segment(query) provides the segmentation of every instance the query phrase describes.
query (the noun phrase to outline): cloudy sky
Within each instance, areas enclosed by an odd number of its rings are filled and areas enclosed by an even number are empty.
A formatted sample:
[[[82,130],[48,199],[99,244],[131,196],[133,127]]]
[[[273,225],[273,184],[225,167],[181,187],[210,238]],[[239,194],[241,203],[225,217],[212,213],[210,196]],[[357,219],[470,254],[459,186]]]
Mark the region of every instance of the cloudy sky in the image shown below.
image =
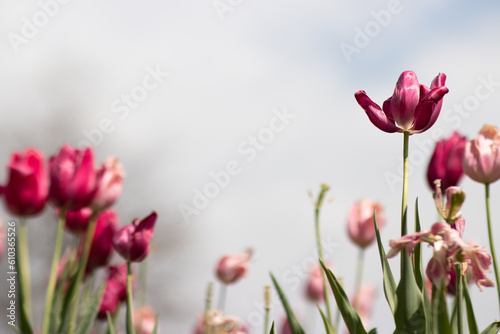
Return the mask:
[[[206,283],[214,280],[214,266],[221,255],[253,248],[255,252],[248,277],[229,289],[226,311],[254,324],[254,332],[261,332],[258,316],[263,286],[270,284],[269,271],[275,273],[310,333],[321,333],[318,314],[303,299],[303,285],[284,282],[293,268],[306,268],[308,259],[315,256],[312,203],[307,191],[316,195],[322,182],[332,186],[328,196],[334,200],[323,208],[322,229],[329,246],[329,259],[337,275],[344,278],[346,291],[352,291],[357,251],[346,236],[345,222],[350,203],[360,198],[371,198],[384,204],[387,225],[382,234],[385,242],[399,234],[402,135],[384,133],[374,128],[352,95],[362,89],[379,104],[391,95],[400,72],[412,69],[427,86],[438,73],[446,73],[450,92],[445,98],[441,116],[431,130],[411,137],[410,211],[418,195],[423,227],[429,227],[437,216],[423,175],[435,141],[457,130],[472,138],[486,122],[500,126],[500,3],[493,1],[416,1],[236,0],[134,1],[24,0],[0,2],[0,115],[0,163],[6,165],[11,152],[37,146],[49,157],[64,143],[93,146],[99,161],[113,154],[119,157],[127,172],[124,193],[116,207],[123,225],[156,209],[160,215],[155,236],[155,252],[150,256],[147,301],[159,312],[163,333],[189,333],[203,307]],[[39,323],[56,225],[50,210],[29,224],[35,297],[39,300],[35,318]],[[463,209],[467,224],[465,237],[487,246],[482,186],[466,179],[463,184],[468,197]],[[390,313],[382,294],[379,260],[374,246],[367,251],[364,280],[380,288],[371,324],[384,333],[392,331]],[[480,327],[484,327],[498,316],[494,290],[471,288]],[[500,220],[499,185],[492,185],[494,222]],[[212,180],[223,171],[232,172],[226,183],[214,188]],[[284,312],[278,304],[273,310],[272,318],[281,321]],[[200,199],[199,193],[208,191],[212,198]],[[12,218],[4,211],[4,221]],[[500,241],[500,228],[494,231]]]

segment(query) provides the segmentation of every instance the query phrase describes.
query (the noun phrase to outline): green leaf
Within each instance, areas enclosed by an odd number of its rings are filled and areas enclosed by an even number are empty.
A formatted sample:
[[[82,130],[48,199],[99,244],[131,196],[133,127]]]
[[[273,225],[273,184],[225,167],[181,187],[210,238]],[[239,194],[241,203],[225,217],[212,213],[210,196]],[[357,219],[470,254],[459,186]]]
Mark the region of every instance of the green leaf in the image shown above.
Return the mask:
[[[275,327],[275,324],[273,320],[272,324],[271,329],[269,334],[277,334]]]
[[[422,260],[421,243],[418,243],[414,250],[414,265],[415,277],[418,287],[422,291],[424,287],[424,279],[422,267]],[[420,232],[421,228],[419,216],[418,203],[418,197],[415,202],[415,232]]]
[[[479,334],[479,332],[477,324],[475,317],[471,299],[470,296],[467,281],[468,280],[464,277],[463,291],[464,295],[465,302],[467,315],[468,326],[469,330],[469,334]]]
[[[77,280],[78,274],[81,269],[81,263],[73,276],[70,284],[66,292],[65,298],[64,298],[61,310],[60,320],[60,324],[58,332],[60,334],[66,333],[66,328],[68,324],[68,319],[70,311],[71,306],[71,302],[75,295],[77,287]]]
[[[270,273],[274,285],[278,293],[281,300],[286,313],[292,334],[305,334],[305,332],[293,312],[290,306],[286,297],[278,283],[272,273]]]
[[[451,333],[451,329],[450,322],[448,316],[445,294],[446,286],[439,289],[433,284],[432,289],[432,299],[431,303],[432,305],[432,313],[433,333]]]
[[[336,333],[335,330],[330,323],[328,319],[325,315],[324,313],[318,305],[318,309],[320,312],[322,319],[323,320],[326,332],[326,334],[334,334]]]
[[[500,322],[498,321],[496,321],[489,325],[486,329],[481,332],[481,334],[496,334],[500,328]]]
[[[392,313],[395,314],[397,302],[396,289],[396,284],[386,256],[386,254],[383,246],[381,240],[375,212],[374,215],[374,222],[379,252],[383,274],[383,283],[384,293]]]
[[[114,322],[109,312],[110,311],[106,311],[106,313],[108,324],[108,328],[107,333],[110,334],[116,334],[116,331],[114,327]]]
[[[350,333],[363,334],[367,333],[363,326],[360,318],[358,314],[352,306],[340,283],[338,281],[332,272],[326,267],[322,261],[320,261],[322,267],[327,277],[331,287],[337,303],[338,308],[341,313],[345,323]]]
[[[374,328],[372,329],[367,333],[370,334],[377,334],[377,330],[378,329]]]
[[[155,317],[155,323],[154,327],[153,332],[152,334],[157,334],[158,328],[158,313]]]
[[[76,334],[87,334],[91,331],[100,307],[105,287],[105,282],[92,297],[87,300],[82,305],[81,311],[81,315],[79,319],[77,327]]]
[[[21,333],[33,334],[33,331],[31,327],[25,306],[23,302],[25,297],[24,298],[25,293],[23,289],[24,288],[22,283],[23,281],[23,272],[19,264],[19,248],[18,246],[19,242],[17,239],[15,245],[16,250],[15,257],[16,257],[15,262],[17,274],[17,281],[18,297],[19,305],[18,309],[20,313],[19,316],[19,329]]]

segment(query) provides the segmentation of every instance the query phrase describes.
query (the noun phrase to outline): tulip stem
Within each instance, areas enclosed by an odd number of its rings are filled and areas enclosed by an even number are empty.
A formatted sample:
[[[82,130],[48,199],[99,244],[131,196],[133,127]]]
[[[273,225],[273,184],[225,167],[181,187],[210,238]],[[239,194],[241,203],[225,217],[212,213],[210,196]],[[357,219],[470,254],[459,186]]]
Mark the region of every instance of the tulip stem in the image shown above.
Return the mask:
[[[270,307],[270,298],[271,300],[270,292],[270,288],[269,286],[265,286],[264,292],[265,312],[264,332],[264,334],[268,334],[269,323]]]
[[[457,322],[457,333],[460,334],[464,333],[463,328],[463,320],[462,322],[463,316],[463,288],[462,284],[463,280],[462,269],[461,270],[462,266],[461,264],[456,264],[454,270],[455,268],[456,278],[456,300]]]
[[[362,276],[364,261],[365,248],[360,248],[358,259],[357,271],[355,285],[355,295],[354,299],[353,304],[354,309],[357,309],[359,297],[360,290],[361,288]]]
[[[47,289],[44,315],[42,329],[42,334],[48,334],[49,329],[52,305],[53,305],[53,296],[55,288],[57,277],[57,271],[59,263],[62,245],[62,241],[64,232],[65,221],[66,215],[66,210],[61,210],[59,216],[58,223],[57,232],[54,251],[52,262],[50,275],[48,284]]]
[[[485,198],[486,204],[487,222],[489,241],[491,254],[494,268],[496,283],[499,305],[500,307],[500,280],[497,262],[496,258],[496,254],[494,245],[492,228],[491,224],[490,205],[489,183],[485,183]]]
[[[326,193],[330,188],[327,184],[321,184],[321,190],[318,196],[318,199],[315,206],[315,223],[316,239],[318,251],[319,260],[324,263],[323,254],[323,250],[321,241],[320,224],[319,215],[320,217],[320,210]],[[322,272],[323,284],[324,298],[326,306],[327,313],[327,317],[332,327],[334,326],[333,321],[332,314],[330,306],[329,297],[327,286],[327,281],[325,272]]]
[[[409,132],[405,131],[404,133],[403,160],[403,182],[402,205],[401,228],[401,236],[407,235],[407,204],[408,182],[408,172],[409,158],[408,160],[409,152]]]
[[[211,309],[212,296],[213,290],[213,283],[209,282],[207,289],[205,304],[204,324],[203,330],[203,334],[209,334],[209,330],[208,325],[209,313]]]
[[[227,285],[226,283],[222,283],[220,287],[218,305],[218,309],[222,312],[224,312],[225,305],[227,292]]]
[[[71,301],[71,311],[69,321],[69,326],[68,333],[71,334],[75,332],[76,326],[76,319],[78,307],[78,303],[80,295],[80,286],[84,278],[89,256],[90,250],[92,243],[97,223],[97,218],[98,214],[95,212],[93,212],[90,218],[85,237],[82,257],[77,272],[77,276],[75,286],[75,292]]]
[[[19,251],[19,262],[20,268],[22,272],[20,285],[21,283],[23,287],[23,299],[22,301],[24,309],[29,319],[31,319],[31,288],[30,284],[31,280],[30,267],[29,255],[28,240],[28,229],[25,218],[20,218],[20,224],[18,237]]]
[[[135,334],[135,332],[133,322],[133,309],[132,286],[132,281],[133,277],[132,268],[132,263],[129,261],[127,261],[127,297],[126,320],[126,333],[129,334]]]

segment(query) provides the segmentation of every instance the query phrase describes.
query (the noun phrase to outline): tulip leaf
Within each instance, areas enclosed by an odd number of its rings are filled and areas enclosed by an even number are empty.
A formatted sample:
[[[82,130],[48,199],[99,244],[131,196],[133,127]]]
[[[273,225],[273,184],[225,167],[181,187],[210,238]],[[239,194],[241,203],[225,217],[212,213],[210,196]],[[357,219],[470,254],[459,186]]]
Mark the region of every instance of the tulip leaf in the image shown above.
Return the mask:
[[[433,284],[432,289],[432,302],[431,300],[432,308],[432,313],[433,333],[451,333],[451,329],[450,322],[448,317],[446,301],[445,295],[445,291],[446,287],[438,288]]]
[[[351,304],[341,285],[337,279],[331,271],[325,265],[321,260],[320,262],[327,277],[331,287],[337,303],[338,308],[341,313],[345,323],[350,333],[363,334],[367,333],[363,326],[360,318],[358,314]]]
[[[106,311],[107,320],[108,324],[108,328],[106,333],[109,334],[116,334],[116,331],[114,326],[114,322],[109,312],[110,311]]]
[[[292,310],[288,301],[284,293],[275,278],[271,272],[271,277],[274,285],[277,291],[281,301],[285,310],[292,334],[305,334],[305,332],[299,322]]]
[[[152,334],[157,334],[158,330],[158,313],[155,317],[155,323],[154,328]]]
[[[464,295],[465,303],[466,307],[467,317],[469,332],[471,334],[479,334],[479,331],[474,312],[470,295],[466,278],[464,277],[463,291]]]
[[[320,313],[325,327],[326,333],[327,334],[334,334],[336,333],[335,330],[330,323],[328,319],[324,313],[318,305],[318,309]]]
[[[377,330],[378,329],[374,328],[372,329],[367,333],[370,334],[377,334]]]
[[[88,298],[82,305],[81,311],[81,315],[79,319],[76,334],[89,334],[92,329],[94,323],[98,312],[100,308],[101,302],[106,284],[104,283],[91,298]]]
[[[58,331],[59,334],[63,334],[67,332],[66,328],[68,324],[68,319],[71,306],[71,300],[75,297],[75,293],[77,288],[77,278],[80,271],[82,267],[81,263],[78,267],[71,280],[71,282],[66,292],[66,293],[61,310],[59,330]]]
[[[20,282],[23,282],[23,271],[20,266],[20,261],[18,253],[20,255],[18,244],[20,243],[16,240],[15,246],[16,250],[15,256],[17,257],[15,262],[17,274],[17,282],[19,306],[18,308],[19,312],[19,321],[18,325],[21,333],[33,334],[33,330],[32,330],[27,312],[24,305],[25,293],[23,284]]]
[[[275,324],[273,320],[272,325],[270,331],[270,333],[268,334],[277,334],[275,327]]]
[[[397,301],[396,290],[396,284],[391,270],[388,262],[384,248],[381,241],[380,234],[378,226],[375,211],[374,216],[374,222],[376,234],[377,241],[383,274],[383,283],[384,293],[392,313],[395,314]]]
[[[414,265],[415,277],[418,287],[422,291],[424,284],[424,280],[422,266],[422,260],[421,243],[419,243],[415,246],[414,253]],[[420,232],[421,228],[419,216],[418,203],[418,197],[415,203],[415,232]]]
[[[500,321],[496,321],[491,324],[485,329],[480,333],[482,334],[496,334],[500,329]]]

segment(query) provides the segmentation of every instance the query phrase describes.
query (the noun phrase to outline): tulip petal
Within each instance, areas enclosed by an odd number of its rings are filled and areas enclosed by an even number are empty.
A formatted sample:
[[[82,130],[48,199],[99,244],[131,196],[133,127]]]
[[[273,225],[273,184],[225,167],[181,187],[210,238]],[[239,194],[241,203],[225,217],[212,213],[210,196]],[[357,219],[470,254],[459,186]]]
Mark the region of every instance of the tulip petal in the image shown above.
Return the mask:
[[[391,107],[396,123],[404,130],[409,130],[413,123],[416,108],[419,103],[420,97],[420,86],[416,74],[411,71],[405,71],[400,75],[393,94],[391,98]]]
[[[385,132],[392,133],[401,131],[395,124],[392,114],[389,116],[375,103],[368,97],[364,91],[359,91],[354,95],[359,105],[363,108],[370,120],[376,127]]]
[[[439,102],[441,102],[444,95],[448,93],[448,88],[444,87],[441,87],[430,90],[427,94],[420,102],[416,108],[415,113],[415,118],[414,123],[410,130],[413,133],[417,133],[424,132],[434,124],[438,117],[441,109]]]

